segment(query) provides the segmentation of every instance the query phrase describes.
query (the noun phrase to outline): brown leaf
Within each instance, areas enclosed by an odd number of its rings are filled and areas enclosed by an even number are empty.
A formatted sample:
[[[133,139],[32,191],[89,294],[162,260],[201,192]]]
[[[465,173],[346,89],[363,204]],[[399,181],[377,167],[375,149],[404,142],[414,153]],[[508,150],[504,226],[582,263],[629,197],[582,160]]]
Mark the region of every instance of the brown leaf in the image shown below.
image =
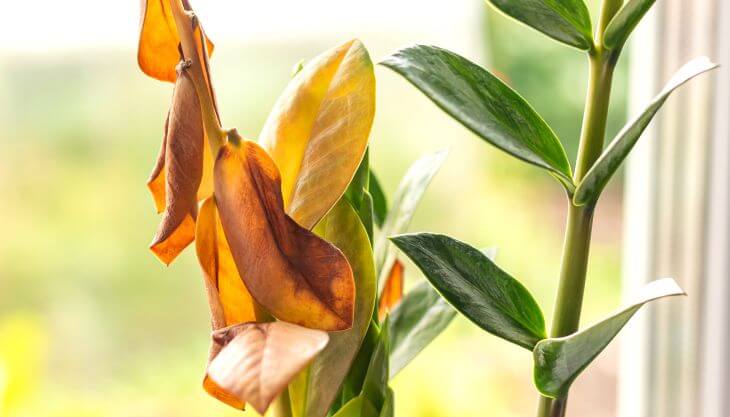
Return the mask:
[[[163,142],[165,146],[164,157],[164,168],[159,170],[160,174],[153,176],[152,186],[159,186],[159,178],[165,177],[165,211],[157,232],[150,247],[161,261],[168,265],[195,237],[195,219],[197,212],[197,194],[203,173],[203,156],[205,144],[199,102],[192,83],[185,70],[181,70],[174,89],[172,104],[166,125],[166,136]],[[157,201],[160,192],[152,190]]]
[[[402,299],[403,293],[404,279],[403,275],[404,269],[403,265],[400,261],[396,259],[392,266],[383,288],[378,307],[378,314],[379,320],[383,321],[385,317],[398,303]]]
[[[141,0],[141,15],[140,32],[138,48],[138,64],[143,72],[153,78],[163,81],[175,82],[176,74],[175,68],[180,59],[178,48],[180,41],[176,25],[169,2],[178,0]],[[214,46],[210,41],[206,39],[207,53],[212,54]],[[183,0],[184,9],[190,10],[187,0]]]
[[[311,328],[332,331],[349,329],[353,324],[355,289],[352,269],[344,255],[335,247],[299,225],[284,213],[279,172],[273,161],[261,147],[249,140],[234,144],[230,142],[222,147],[215,164],[215,194],[222,225],[238,270],[253,298],[276,318]]]
[[[220,346],[220,352],[209,365],[207,374],[212,384],[227,393],[237,404],[250,403],[256,411],[263,415],[273,400],[287,387],[289,383],[327,344],[328,334],[322,331],[309,329],[285,322],[273,322],[271,323],[245,323],[216,331],[213,336],[214,342]]]

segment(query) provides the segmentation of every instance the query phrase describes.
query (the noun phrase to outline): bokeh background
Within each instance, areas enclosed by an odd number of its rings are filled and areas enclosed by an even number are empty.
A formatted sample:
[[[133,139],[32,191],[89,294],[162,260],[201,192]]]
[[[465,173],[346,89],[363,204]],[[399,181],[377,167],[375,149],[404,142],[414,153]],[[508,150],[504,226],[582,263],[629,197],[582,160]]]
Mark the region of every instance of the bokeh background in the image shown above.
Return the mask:
[[[140,6],[133,1],[44,0],[35,2],[5,2],[0,35],[0,325],[0,417],[114,416],[165,417],[240,415],[206,396],[200,386],[208,347],[209,318],[197,261],[189,249],[169,268],[163,267],[146,248],[159,221],[144,185],[159,148],[171,86],[146,78],[136,67],[136,38]],[[224,124],[254,139],[273,103],[288,81],[294,64],[355,36],[364,41],[375,62],[402,46],[426,42],[454,50],[494,71],[531,102],[557,132],[574,161],[588,70],[583,56],[497,14],[479,0],[440,1],[272,0],[261,2],[218,0],[193,3],[217,49],[211,61]],[[423,200],[411,229],[444,232],[479,247],[498,246],[498,263],[530,288],[546,312],[552,310],[567,202],[559,184],[541,171],[501,154],[455,123],[406,82],[384,68],[377,67],[377,112],[372,137],[372,163],[390,194],[410,163],[426,153],[449,147],[450,155]],[[394,381],[397,415],[406,417],[467,416],[511,417],[532,415],[537,397],[531,382],[531,354],[480,331],[461,317]],[[591,322],[617,307],[620,301],[621,179],[612,182],[598,209],[583,322]],[[569,404],[576,415],[614,416],[617,349],[611,347],[579,381]],[[625,122],[626,57],[618,70],[609,126],[609,136]],[[410,284],[422,278],[408,265]]]

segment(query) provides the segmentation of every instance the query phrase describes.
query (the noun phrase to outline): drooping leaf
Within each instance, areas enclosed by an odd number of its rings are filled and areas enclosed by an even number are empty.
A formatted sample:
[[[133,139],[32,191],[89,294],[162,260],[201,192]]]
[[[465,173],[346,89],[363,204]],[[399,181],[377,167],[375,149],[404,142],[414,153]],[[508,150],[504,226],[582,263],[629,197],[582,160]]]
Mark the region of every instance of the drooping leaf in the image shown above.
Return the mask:
[[[189,244],[193,241],[195,234],[195,220],[197,213],[197,195],[203,174],[203,158],[205,143],[199,102],[193,84],[186,71],[180,70],[175,87],[171,106],[166,123],[162,151],[148,185],[159,209],[164,209],[163,217],[149,249],[164,263],[169,264]],[[164,204],[159,203],[164,198]]]
[[[604,46],[608,49],[619,49],[623,47],[626,41],[632,32],[644,16],[651,8],[656,0],[628,0],[622,7],[616,15],[611,20],[606,28],[603,38]]]
[[[353,269],[356,288],[355,315],[352,329],[330,334],[330,341],[328,345],[309,366],[306,379],[296,382],[289,391],[299,391],[301,412],[295,414],[310,417],[325,417],[336,396],[361,345],[367,331],[374,308],[375,296],[375,274],[372,251],[367,234],[356,213],[346,200],[341,199],[337,204],[314,229],[315,233],[334,245],[344,253]]]
[[[387,198],[379,181],[371,168],[370,172],[369,187],[369,192],[372,197],[374,212],[374,219],[375,223],[378,227],[382,227],[388,212]]]
[[[229,142],[222,147],[215,165],[215,197],[221,222],[237,268],[247,288],[255,300],[278,319],[311,328],[331,331],[348,329],[352,326],[355,300],[355,286],[351,267],[339,249],[300,226],[284,213],[279,174],[276,166],[266,152],[255,143],[245,140],[238,143]]]
[[[273,400],[286,388],[289,383],[327,344],[328,336],[326,332],[309,329],[285,322],[272,322],[268,323],[245,323],[215,331],[213,338],[221,346],[218,355],[213,359],[208,368],[208,377],[217,385],[243,403],[249,403],[257,411],[263,415]]]
[[[149,76],[162,81],[175,82],[176,76],[175,67],[181,59],[178,48],[180,40],[170,5],[169,0],[141,0],[141,13],[140,32],[138,48],[138,63],[142,71]],[[207,53],[212,54],[214,46],[207,38]],[[185,8],[190,9],[187,0],[182,0]]]
[[[393,377],[408,364],[449,325],[457,314],[456,310],[439,295],[428,282],[421,282],[406,294],[402,300],[390,315],[391,350],[390,355],[390,376]]]
[[[486,0],[498,9],[508,15],[558,41],[582,50],[590,49],[593,42],[590,15],[588,10],[583,0]]]
[[[384,320],[385,316],[399,303],[403,296],[404,278],[404,268],[402,263],[396,259],[391,268],[386,280],[385,281],[379,298],[378,311],[378,317],[380,321]]]
[[[428,185],[442,165],[448,153],[445,149],[437,152],[420,158],[410,166],[400,183],[392,201],[391,209],[389,210],[375,243],[376,266],[379,276],[379,282],[383,282],[396,256],[387,237],[405,232],[410,224],[416,209],[422,198]]]
[[[370,401],[366,398],[362,396],[357,396],[348,402],[335,413],[333,417],[378,417],[378,412]]]
[[[281,172],[283,197],[287,213],[302,226],[310,230],[327,213],[343,194],[360,164],[366,149],[375,109],[375,81],[372,63],[366,50],[360,41],[354,40],[325,52],[308,62],[289,84],[276,103],[261,132],[260,141],[269,152]]]
[[[642,290],[637,298],[627,307],[595,325],[572,335],[561,338],[553,338],[540,341],[534,348],[534,380],[538,389],[543,395],[555,398],[564,395],[574,380],[605,348],[629,320],[645,303],[660,298],[685,294],[673,279],[662,279],[648,284]]]
[[[712,63],[707,57],[701,57],[691,61],[683,66],[670,80],[661,91],[644,110],[641,114],[625,126],[611,142],[577,187],[573,198],[576,205],[584,205],[596,201],[607,183],[627,156],[655,115],[673,91],[697,75],[717,67],[717,64]]]
[[[528,349],[532,350],[536,343],[546,337],[545,327],[543,315],[537,303],[526,288],[520,283],[498,267],[480,251],[464,243],[444,235],[424,233],[395,236],[391,239],[421,270],[429,281],[447,301],[470,320],[483,329],[506,340]]]
[[[500,79],[478,65],[457,54],[437,47],[417,45],[399,51],[381,63],[403,76],[450,116],[489,143],[517,158],[550,171],[570,190],[572,182],[571,168],[564,149],[558,138],[548,125],[520,95],[505,84]]]
[[[376,409],[380,410],[385,403],[388,391],[389,369],[389,325],[387,317],[381,328],[377,344],[372,354],[364,380],[361,395],[370,400]]]

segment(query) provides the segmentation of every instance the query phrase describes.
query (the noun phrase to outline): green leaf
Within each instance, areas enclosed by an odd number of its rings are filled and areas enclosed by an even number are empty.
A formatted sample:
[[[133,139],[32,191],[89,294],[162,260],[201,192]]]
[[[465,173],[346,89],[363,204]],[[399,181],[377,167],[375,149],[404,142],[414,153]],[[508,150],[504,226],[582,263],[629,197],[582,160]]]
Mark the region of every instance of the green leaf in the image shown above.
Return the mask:
[[[317,234],[340,249],[346,257],[353,270],[356,288],[355,313],[353,325],[349,330],[329,333],[330,341],[324,350],[317,356],[308,369],[308,378],[304,381],[296,381],[294,385],[304,399],[300,403],[303,411],[300,415],[310,417],[324,417],[331,406],[360,348],[368,328],[374,308],[375,296],[375,272],[372,251],[368,236],[355,211],[345,199],[341,199],[314,230]]]
[[[362,204],[364,193],[369,188],[369,147],[365,152],[364,156],[359,166],[345,192],[345,196],[352,206],[357,210]]]
[[[421,282],[417,286],[407,293],[390,314],[391,351],[390,356],[390,377],[392,378],[409,363],[450,324],[457,313],[431,286],[428,282]]]
[[[554,398],[560,397],[566,394],[571,384],[575,379],[611,341],[641,306],[650,301],[660,298],[685,294],[674,280],[668,278],[655,281],[646,285],[641,291],[635,302],[610,317],[591,327],[567,337],[546,339],[539,342],[533,352],[535,365],[534,372],[534,380],[538,389],[543,395]]]
[[[362,396],[359,396],[354,398],[347,403],[339,410],[335,413],[333,417],[378,417],[378,411],[368,399]]]
[[[698,75],[717,67],[717,64],[712,63],[707,57],[701,57],[693,60],[683,66],[670,80],[661,91],[638,117],[628,123],[618,134],[607,147],[576,188],[573,200],[576,205],[583,205],[594,202],[598,199],[603,189],[617,169],[626,158],[650,122],[672,92],[686,82]]]
[[[623,47],[627,39],[646,13],[650,10],[656,0],[631,0],[624,4],[617,14],[613,17],[606,28],[603,38],[603,44],[608,49],[619,49]]]
[[[493,334],[532,351],[536,343],[546,337],[545,326],[543,315],[537,303],[525,287],[498,267],[480,251],[464,243],[444,235],[424,233],[395,236],[391,239],[421,270],[436,289],[455,308],[478,326]]]
[[[489,72],[476,64],[452,52],[436,47],[418,45],[401,50],[381,63],[403,76],[443,110],[484,140],[519,159],[548,170],[560,179],[566,188],[572,191],[571,168],[565,151],[559,140],[549,126],[521,96]]]
[[[388,387],[384,405],[381,410],[379,417],[394,417],[394,393],[392,389]]]
[[[388,212],[387,198],[380,183],[372,169],[370,170],[369,187],[369,191],[372,197],[374,212],[374,220],[378,227],[382,227]]]
[[[593,44],[590,14],[583,0],[487,0],[495,7],[506,14],[558,41],[582,50],[589,50]]]
[[[389,346],[388,317],[382,326],[378,342],[372,355],[364,381],[361,395],[370,400],[376,409],[381,409],[385,403],[388,389],[389,369]]]
[[[435,175],[442,165],[448,153],[445,149],[435,153],[424,156],[419,159],[410,166],[400,183],[394,196],[391,208],[388,213],[375,243],[376,269],[379,275],[379,282],[384,281],[383,277],[387,274],[396,257],[387,237],[405,232],[410,224],[416,209],[422,198],[426,189]]]

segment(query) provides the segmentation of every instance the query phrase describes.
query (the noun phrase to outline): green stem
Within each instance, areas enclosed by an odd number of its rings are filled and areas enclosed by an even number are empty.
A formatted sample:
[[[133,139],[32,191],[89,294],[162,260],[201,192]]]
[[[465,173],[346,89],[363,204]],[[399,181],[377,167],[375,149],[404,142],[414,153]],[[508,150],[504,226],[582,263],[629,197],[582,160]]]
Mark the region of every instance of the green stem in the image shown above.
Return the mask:
[[[603,33],[610,20],[621,7],[623,0],[603,0],[601,7],[601,14],[596,32],[594,48],[589,53],[590,74],[574,180],[577,185],[602,153],[605,135],[613,75],[617,54],[606,51],[603,47]],[[594,205],[576,206],[571,203],[568,212],[559,284],[550,337],[561,337],[569,335],[578,331],[583,301],[594,211]],[[553,399],[540,396],[537,417],[564,417],[567,406],[567,393],[563,398]]]
[[[288,389],[284,389],[284,390],[274,402],[272,406],[273,412],[273,417],[293,417],[291,401]]]

